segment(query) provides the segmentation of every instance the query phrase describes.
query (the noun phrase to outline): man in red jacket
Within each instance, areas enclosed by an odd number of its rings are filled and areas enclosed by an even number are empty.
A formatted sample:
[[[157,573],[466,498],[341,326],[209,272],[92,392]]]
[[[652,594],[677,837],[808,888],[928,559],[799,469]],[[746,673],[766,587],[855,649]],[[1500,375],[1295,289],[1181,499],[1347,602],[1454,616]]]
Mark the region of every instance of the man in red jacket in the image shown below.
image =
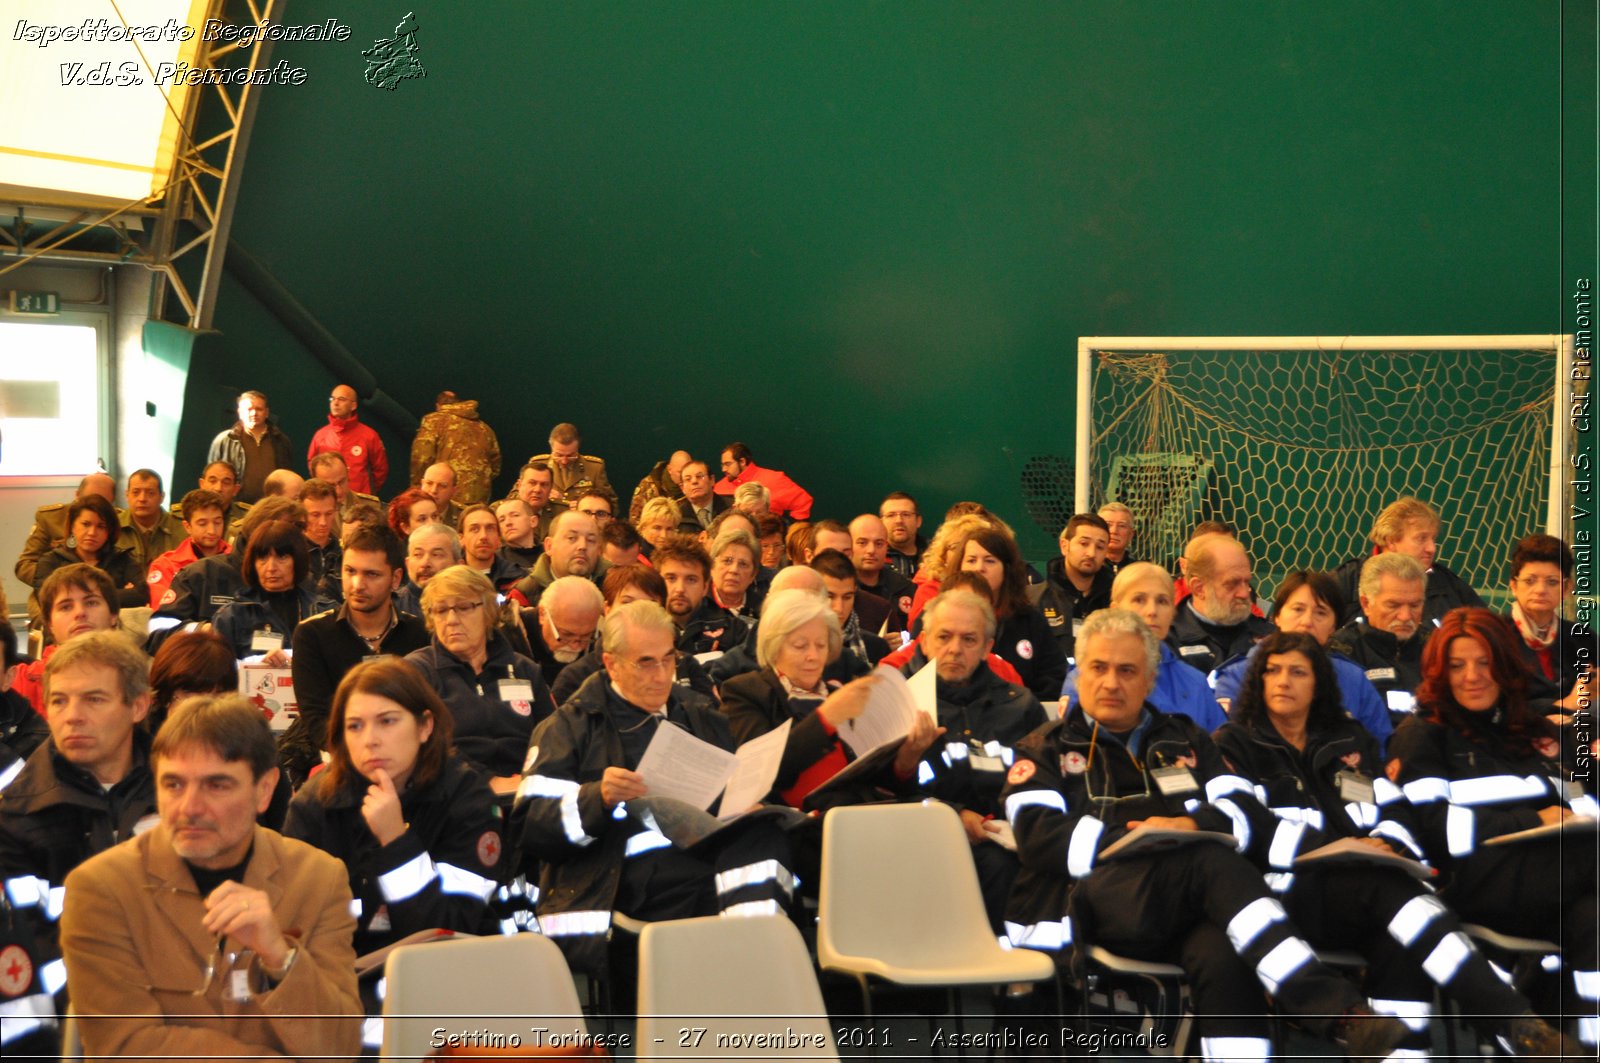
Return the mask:
[[[349,471],[351,489],[362,494],[377,494],[388,474],[388,461],[382,441],[375,430],[359,421],[357,414],[358,398],[355,388],[341,383],[331,390],[329,402],[330,412],[327,425],[317,431],[312,438],[307,457],[308,463],[316,454],[326,451],[338,452],[343,457]]]
[[[721,455],[721,467],[725,474],[724,478],[716,483],[714,490],[717,494],[732,495],[741,484],[757,481],[767,487],[770,494],[770,511],[777,515],[793,520],[804,520],[809,518],[813,502],[812,495],[793,481],[782,471],[760,467],[755,464],[750,449],[741,442],[734,442],[725,447]]]

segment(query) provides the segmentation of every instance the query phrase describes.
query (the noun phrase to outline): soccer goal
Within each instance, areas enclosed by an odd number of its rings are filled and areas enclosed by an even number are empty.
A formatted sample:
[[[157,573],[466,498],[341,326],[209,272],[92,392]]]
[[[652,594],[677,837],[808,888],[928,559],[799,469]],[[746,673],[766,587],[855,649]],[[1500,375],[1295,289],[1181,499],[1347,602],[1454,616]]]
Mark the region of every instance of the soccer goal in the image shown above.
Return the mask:
[[[1405,494],[1430,502],[1444,517],[1440,559],[1492,601],[1504,592],[1510,548],[1519,537],[1541,529],[1571,540],[1564,488],[1572,438],[1568,421],[1572,336],[1508,335],[1498,336],[1196,337],[1087,337],[1079,340],[1075,503],[1079,512],[1120,500],[1134,511],[1137,534],[1130,551],[1138,557],[1171,565],[1195,523],[1212,518],[1235,524],[1253,556],[1259,589],[1265,597],[1283,574],[1301,566],[1325,570],[1366,552],[1370,523],[1384,505]]]

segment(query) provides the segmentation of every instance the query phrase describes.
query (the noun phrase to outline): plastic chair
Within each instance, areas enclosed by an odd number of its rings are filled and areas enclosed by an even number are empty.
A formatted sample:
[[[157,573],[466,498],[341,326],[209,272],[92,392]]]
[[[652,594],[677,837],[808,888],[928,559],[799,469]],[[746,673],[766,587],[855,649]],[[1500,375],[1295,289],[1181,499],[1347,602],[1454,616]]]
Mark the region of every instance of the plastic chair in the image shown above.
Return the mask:
[[[839,1058],[812,962],[798,929],[787,919],[776,915],[744,918],[710,917],[651,923],[644,927],[640,941],[638,1044],[640,1060],[682,1058],[759,1059],[792,1056],[815,1060],[835,1060]],[[762,1044],[751,1035],[784,1035],[780,1044]]]
[[[514,936],[473,938],[399,947],[386,961],[381,1057],[386,1060],[421,1060],[437,1048],[434,1030],[481,1032],[488,1035],[480,1047],[497,1047],[499,1037],[518,1036],[526,1045],[532,1027],[548,1022],[551,1037],[586,1036],[588,1032],[570,970],[558,946],[546,936],[522,933]]]
[[[1178,1058],[1184,1056],[1195,1023],[1188,995],[1185,970],[1179,965],[1138,959],[1118,955],[1103,947],[1091,945],[1081,952],[1083,982],[1079,998],[1081,1027],[1086,1031],[1095,1025],[1092,1008],[1097,994],[1103,997],[1105,1012],[1113,1020],[1127,1021],[1140,1015],[1136,1010],[1130,1014],[1117,1006],[1117,986],[1127,985],[1155,991],[1148,1022],[1153,1032],[1167,1034],[1164,1053]]]
[[[871,1015],[871,977],[906,987],[1031,984],[1057,977],[1052,958],[1033,949],[1002,949],[989,925],[969,845],[955,810],[941,803],[841,807],[828,812],[824,822],[817,951],[820,968],[853,977],[862,991],[863,1013]]]

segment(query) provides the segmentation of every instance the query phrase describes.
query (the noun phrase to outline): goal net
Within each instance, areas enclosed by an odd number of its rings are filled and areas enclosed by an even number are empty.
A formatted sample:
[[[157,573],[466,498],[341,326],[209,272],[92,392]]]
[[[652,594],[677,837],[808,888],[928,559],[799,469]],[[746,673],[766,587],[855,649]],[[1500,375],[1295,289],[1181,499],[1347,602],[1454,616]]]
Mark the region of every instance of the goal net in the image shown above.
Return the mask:
[[[1429,501],[1444,517],[1439,559],[1492,601],[1503,597],[1511,546],[1523,535],[1542,530],[1569,538],[1562,489],[1570,435],[1561,416],[1567,405],[1570,337],[1555,336],[1085,338],[1080,340],[1076,505],[1080,511],[1118,500],[1133,509],[1137,535],[1130,549],[1134,556],[1171,565],[1196,522],[1213,518],[1234,524],[1253,555],[1258,593],[1267,598],[1283,574],[1297,568],[1329,569],[1368,551],[1367,533],[1382,506],[1407,494]]]

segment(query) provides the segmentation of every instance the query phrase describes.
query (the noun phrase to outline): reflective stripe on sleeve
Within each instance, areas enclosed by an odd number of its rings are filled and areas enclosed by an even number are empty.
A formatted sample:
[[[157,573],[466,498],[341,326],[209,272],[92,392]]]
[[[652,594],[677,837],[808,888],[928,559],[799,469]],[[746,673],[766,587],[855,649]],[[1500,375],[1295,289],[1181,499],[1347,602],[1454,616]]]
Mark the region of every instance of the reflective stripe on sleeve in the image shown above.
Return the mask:
[[[1209,1063],[1265,1063],[1272,1057],[1272,1048],[1270,1040],[1262,1038],[1244,1037],[1201,1037],[1201,1058]]]
[[[1375,1013],[1394,1017],[1402,1021],[1408,1029],[1414,1032],[1424,1032],[1428,1027],[1431,1016],[1431,1010],[1429,1001],[1371,998],[1370,1005]]]
[[[787,894],[792,894],[795,883],[792,873],[775,859],[767,859],[718,873],[715,877],[715,888],[719,896],[750,886],[774,882]]]
[[[1370,832],[1371,836],[1386,839],[1400,843],[1414,855],[1419,860],[1424,859],[1425,855],[1424,851],[1410,831],[1401,824],[1392,820],[1384,820],[1379,823]]]
[[[656,830],[642,830],[629,837],[625,845],[624,858],[630,858],[660,848],[671,847],[672,843],[665,835]]]
[[[19,775],[26,761],[20,759],[14,762],[0,774],[0,791],[2,791]]]
[[[1235,792],[1240,792],[1254,797],[1255,791],[1250,783],[1238,775],[1222,774],[1206,781],[1205,786],[1206,797],[1208,802],[1214,803],[1220,798]]]
[[[1451,781],[1449,785],[1449,799],[1453,804],[1470,806],[1477,805],[1505,803],[1539,798],[1550,793],[1547,780],[1538,776],[1521,777],[1509,774],[1497,775]]]
[[[1269,926],[1286,919],[1285,911],[1279,902],[1271,898],[1258,898],[1248,904],[1233,916],[1226,928],[1227,936],[1236,952],[1244,952]]]
[[[1281,821],[1276,826],[1269,850],[1269,862],[1272,867],[1286,870],[1292,866],[1297,851],[1307,829],[1305,823]]]
[[[1251,833],[1248,819],[1240,807],[1230,798],[1224,798],[1213,802],[1213,807],[1229,816],[1233,826],[1231,831],[1237,840],[1238,847],[1241,851],[1249,849]]]
[[[1402,788],[1405,798],[1413,804],[1424,804],[1439,801],[1448,801],[1450,797],[1450,783],[1441,777],[1426,777],[1408,782]]]
[[[1470,853],[1474,850],[1475,824],[1475,814],[1468,808],[1453,804],[1449,807],[1446,819],[1446,830],[1448,850],[1452,856],[1462,856]]]
[[[1050,951],[1059,951],[1072,943],[1071,923],[1068,917],[1059,921],[1041,920],[1035,923],[1024,925],[1009,921],[1004,922],[1006,938],[1013,947]]]
[[[1421,894],[1407,901],[1392,918],[1387,929],[1391,937],[1402,946],[1411,946],[1428,926],[1446,912],[1445,904],[1430,894]]]
[[[543,915],[538,916],[539,930],[547,936],[556,937],[602,934],[609,930],[611,922],[611,912],[607,910],[577,910]]]
[[[1021,810],[1029,806],[1040,806],[1050,808],[1061,813],[1066,814],[1066,803],[1063,795],[1058,791],[1042,789],[1035,789],[1012,794],[1006,800],[1006,818],[1014,824],[1017,816]]]
[[[1069,841],[1067,857],[1067,871],[1071,878],[1082,878],[1092,871],[1097,851],[1098,842],[1104,831],[1104,825],[1100,820],[1087,816],[1080,819],[1073,831]]]
[[[559,800],[563,828],[568,839],[573,845],[586,846],[597,840],[584,831],[578,803],[580,785],[575,781],[534,774],[525,778],[518,792],[518,798],[537,797]],[[623,806],[619,804],[613,814],[622,811]]]
[[[1447,984],[1455,975],[1473,951],[1470,942],[1462,932],[1456,931],[1443,938],[1423,962],[1423,969],[1436,983],[1442,986]]]
[[[419,893],[438,877],[432,858],[424,852],[393,869],[378,876],[378,883],[386,901],[393,903],[404,901]]]
[[[443,892],[476,897],[487,902],[496,890],[497,883],[491,879],[479,875],[469,870],[441,862],[435,865],[440,881],[440,887]]]
[[[1301,968],[1315,960],[1314,952],[1299,938],[1290,937],[1283,940],[1266,955],[1256,967],[1257,976],[1269,993],[1275,996],[1279,995],[1281,985],[1296,974]]]

